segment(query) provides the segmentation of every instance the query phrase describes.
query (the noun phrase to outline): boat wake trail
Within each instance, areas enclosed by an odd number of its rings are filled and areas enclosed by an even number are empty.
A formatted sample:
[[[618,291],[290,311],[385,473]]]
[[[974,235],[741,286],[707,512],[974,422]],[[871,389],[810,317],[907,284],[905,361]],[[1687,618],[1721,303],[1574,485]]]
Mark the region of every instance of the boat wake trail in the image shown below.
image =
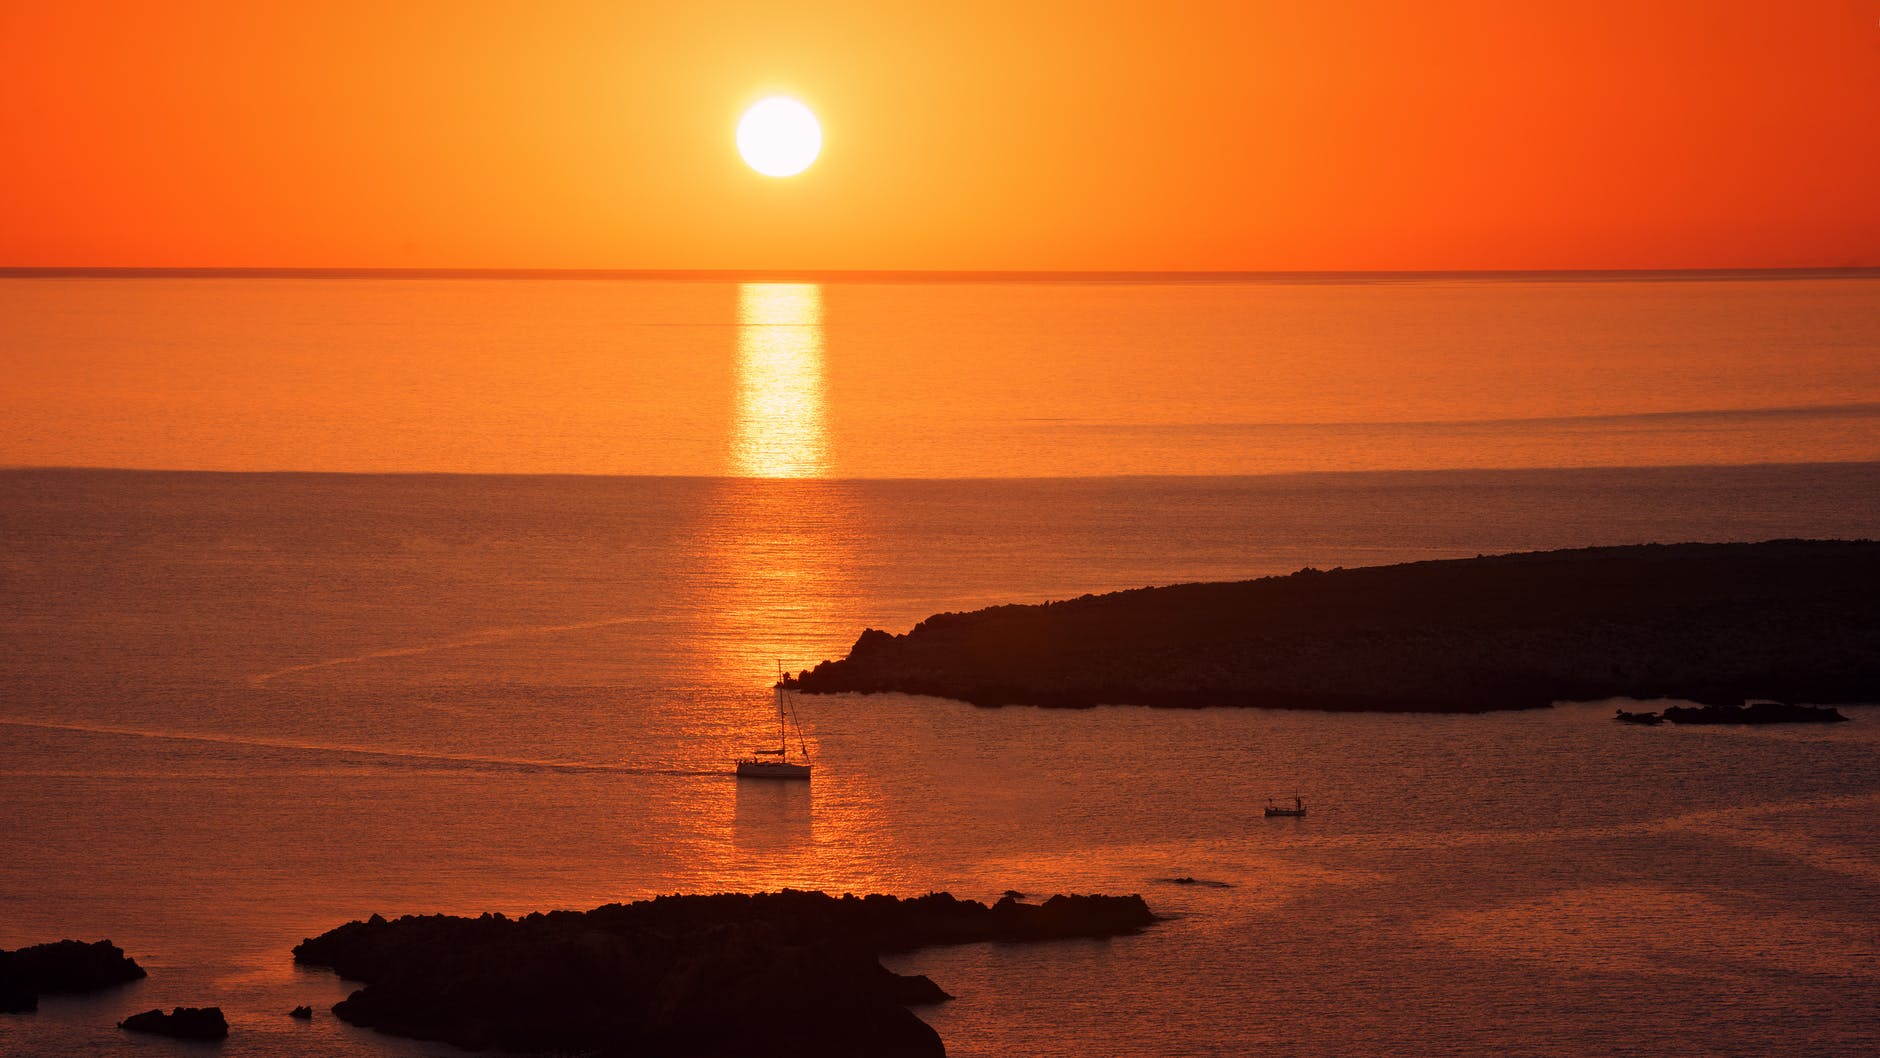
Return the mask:
[[[248,683],[253,686],[261,686],[277,678],[332,667],[478,647],[516,639],[590,630],[643,622],[650,619],[642,616],[620,616],[566,624],[510,627],[481,630],[457,639],[424,645],[388,648],[291,666],[248,677]]]
[[[361,758],[382,763],[460,769],[516,771],[549,771],[692,777],[725,777],[725,769],[619,765],[614,763],[527,759],[336,744],[315,743],[206,732],[183,732],[0,717],[0,725],[7,726],[274,750],[342,758]]]

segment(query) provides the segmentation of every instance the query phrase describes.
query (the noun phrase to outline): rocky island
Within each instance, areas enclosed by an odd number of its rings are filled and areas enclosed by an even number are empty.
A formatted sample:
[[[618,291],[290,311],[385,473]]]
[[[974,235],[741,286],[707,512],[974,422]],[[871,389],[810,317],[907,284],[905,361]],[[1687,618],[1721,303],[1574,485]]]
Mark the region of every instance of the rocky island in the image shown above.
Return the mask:
[[[990,906],[940,893],[908,899],[877,895],[859,897],[787,890],[755,895],[670,896],[583,912],[561,911],[518,918],[429,916],[354,921],[295,946],[294,959],[366,984],[332,1009],[349,1023],[412,1038],[446,1041],[463,1047],[594,1052],[607,1055],[727,1056],[756,1054],[832,1058],[937,1058],[946,1052],[936,1033],[905,1008],[951,998],[926,976],[898,976],[881,965],[880,954],[946,944],[1109,937],[1138,931],[1156,919],[1140,896],[1057,896],[1037,905],[1007,897]]]
[[[228,1037],[228,1026],[224,1015],[219,1007],[177,1007],[168,1013],[155,1009],[132,1015],[119,1023],[119,1027],[129,1031],[189,1040],[219,1040]]]
[[[806,693],[897,692],[944,697],[986,706],[1017,704],[1058,707],[1128,704],[1175,707],[1246,706],[1332,710],[1463,712],[1540,707],[1565,700],[1677,698],[1722,705],[1762,698],[1840,704],[1880,701],[1880,542],[1782,540],[1751,544],[1681,544],[1591,548],[1297,573],[1251,581],[1145,588],[1037,605],[1012,605],[932,616],[904,634],[865,630],[845,659],[825,662],[784,682]]]

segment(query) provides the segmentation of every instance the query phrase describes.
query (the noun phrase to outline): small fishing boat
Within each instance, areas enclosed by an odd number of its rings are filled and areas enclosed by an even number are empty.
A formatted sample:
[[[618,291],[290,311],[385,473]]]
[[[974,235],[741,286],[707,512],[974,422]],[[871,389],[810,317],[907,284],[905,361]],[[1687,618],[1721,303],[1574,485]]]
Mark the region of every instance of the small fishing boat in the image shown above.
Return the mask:
[[[775,698],[779,723],[779,746],[775,748],[753,748],[750,757],[739,759],[736,763],[737,777],[790,780],[810,780],[811,767],[800,724],[796,724],[800,755],[799,759],[792,760],[788,751],[789,723],[796,721],[793,705],[786,695],[779,665],[779,679],[775,687]]]
[[[1289,808],[1275,803],[1270,797],[1264,811],[1265,818],[1285,817],[1302,818],[1306,816],[1307,810],[1299,796],[1295,795],[1293,799],[1293,805]]]

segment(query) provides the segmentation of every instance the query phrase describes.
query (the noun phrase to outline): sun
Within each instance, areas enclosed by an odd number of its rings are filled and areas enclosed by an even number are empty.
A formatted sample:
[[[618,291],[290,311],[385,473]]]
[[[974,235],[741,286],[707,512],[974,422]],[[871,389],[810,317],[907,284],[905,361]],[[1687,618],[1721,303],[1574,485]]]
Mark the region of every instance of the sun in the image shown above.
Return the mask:
[[[739,152],[745,162],[758,173],[773,177],[792,177],[809,167],[819,154],[822,143],[821,127],[813,113],[802,103],[790,98],[778,96],[764,99],[751,106],[740,120],[736,138]]]

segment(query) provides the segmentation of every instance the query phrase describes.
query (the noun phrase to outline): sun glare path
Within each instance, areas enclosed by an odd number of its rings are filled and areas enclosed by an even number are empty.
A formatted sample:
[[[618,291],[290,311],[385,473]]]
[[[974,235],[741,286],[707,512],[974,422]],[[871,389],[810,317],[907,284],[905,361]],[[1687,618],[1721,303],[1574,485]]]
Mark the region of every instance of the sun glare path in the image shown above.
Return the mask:
[[[823,396],[823,355],[821,289],[817,284],[746,283],[739,288],[737,407],[731,450],[731,473],[737,476],[775,478],[821,477],[827,470],[825,410]]]

